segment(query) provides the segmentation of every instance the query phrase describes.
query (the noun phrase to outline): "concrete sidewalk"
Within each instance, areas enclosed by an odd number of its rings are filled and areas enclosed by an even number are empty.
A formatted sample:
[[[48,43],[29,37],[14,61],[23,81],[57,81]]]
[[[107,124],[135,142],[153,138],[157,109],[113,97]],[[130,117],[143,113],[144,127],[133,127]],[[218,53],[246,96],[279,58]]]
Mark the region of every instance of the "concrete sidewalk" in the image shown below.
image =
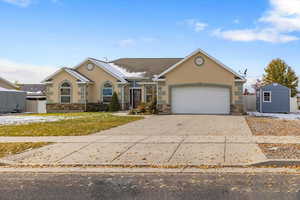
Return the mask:
[[[237,137],[215,136],[132,136],[116,135],[106,136],[101,136],[92,136],[65,138],[51,138],[52,143],[55,139],[58,143],[47,146],[16,155],[2,159],[16,165],[92,165],[153,166],[197,166],[204,165],[227,166],[232,166],[249,165],[254,163],[268,161],[254,141],[252,137]]]
[[[128,136],[122,134],[122,136],[117,135],[103,134],[93,134],[95,135],[79,136],[51,136],[29,137],[8,137],[4,136],[0,137],[0,143],[13,142],[41,142],[64,143],[87,143],[97,141],[101,141],[105,142],[105,139],[112,140],[117,140],[113,138],[123,138],[128,137],[130,138],[135,137],[134,135]],[[300,136],[226,136],[227,143],[252,143],[256,144],[261,143],[272,144],[270,143],[293,144],[300,144]],[[184,141],[185,143],[190,142],[194,142],[193,139],[197,142],[216,143],[225,141],[225,136],[216,136],[186,135],[187,139]],[[170,143],[178,141],[178,139],[184,136],[153,136],[149,136],[150,140],[157,142],[164,143]]]

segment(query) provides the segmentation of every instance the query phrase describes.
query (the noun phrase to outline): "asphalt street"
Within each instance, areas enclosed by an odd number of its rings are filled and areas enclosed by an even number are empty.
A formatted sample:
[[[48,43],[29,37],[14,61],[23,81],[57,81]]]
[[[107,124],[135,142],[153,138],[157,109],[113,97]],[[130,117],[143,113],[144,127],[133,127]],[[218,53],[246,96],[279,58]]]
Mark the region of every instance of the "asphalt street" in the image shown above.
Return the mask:
[[[104,174],[86,173],[82,174],[74,173],[70,174],[36,173],[0,173],[0,200],[36,200],[52,199],[59,200],[95,199],[100,200],[104,199],[139,200],[146,200],[150,199],[161,200],[165,199],[178,200],[186,199],[191,200],[195,199],[214,200],[228,200],[269,199],[275,200],[294,199],[300,199],[300,174],[284,174],[262,173],[255,174],[235,173],[214,173],[210,174],[196,173],[191,173],[177,174],[173,173],[155,174],[144,174],[140,173],[134,174],[122,174],[118,173],[112,174]]]

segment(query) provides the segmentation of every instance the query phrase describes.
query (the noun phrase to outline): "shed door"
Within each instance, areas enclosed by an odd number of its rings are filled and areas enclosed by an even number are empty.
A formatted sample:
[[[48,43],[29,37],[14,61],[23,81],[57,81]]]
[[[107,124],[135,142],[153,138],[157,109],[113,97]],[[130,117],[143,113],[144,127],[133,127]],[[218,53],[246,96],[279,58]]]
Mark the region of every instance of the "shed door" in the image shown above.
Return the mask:
[[[230,91],[228,88],[214,87],[198,87],[178,87],[172,88],[171,93],[171,99],[172,113],[177,114],[230,114]]]

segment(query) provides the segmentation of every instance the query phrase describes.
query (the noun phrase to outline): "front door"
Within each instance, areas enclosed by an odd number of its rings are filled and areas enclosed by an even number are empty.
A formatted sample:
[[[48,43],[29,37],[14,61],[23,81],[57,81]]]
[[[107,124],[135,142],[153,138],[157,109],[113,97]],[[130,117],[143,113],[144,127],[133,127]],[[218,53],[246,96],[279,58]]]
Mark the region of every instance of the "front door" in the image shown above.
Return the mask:
[[[137,108],[137,107],[141,102],[141,96],[142,98],[141,94],[141,92],[142,94],[141,89],[130,89],[130,104],[132,108]]]

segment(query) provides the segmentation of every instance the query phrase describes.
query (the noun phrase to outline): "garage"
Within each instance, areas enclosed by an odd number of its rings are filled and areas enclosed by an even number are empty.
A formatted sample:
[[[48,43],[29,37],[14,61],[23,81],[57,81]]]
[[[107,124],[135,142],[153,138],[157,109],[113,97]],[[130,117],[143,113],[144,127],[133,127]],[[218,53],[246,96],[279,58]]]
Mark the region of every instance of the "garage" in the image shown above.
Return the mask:
[[[210,87],[196,86],[194,87],[173,87],[171,90],[171,108],[173,114],[230,114],[230,89],[223,87]]]

